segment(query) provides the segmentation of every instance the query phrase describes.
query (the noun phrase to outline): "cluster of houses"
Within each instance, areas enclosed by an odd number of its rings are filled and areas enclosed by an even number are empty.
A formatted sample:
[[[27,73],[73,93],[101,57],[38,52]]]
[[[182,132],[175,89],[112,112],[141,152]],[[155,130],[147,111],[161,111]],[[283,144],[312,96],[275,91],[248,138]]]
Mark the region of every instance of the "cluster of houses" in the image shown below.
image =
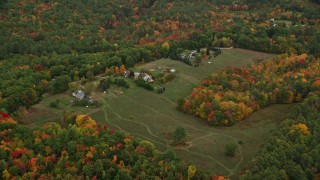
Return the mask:
[[[140,78],[147,82],[152,82],[154,81],[151,75],[148,74],[143,72],[139,73],[141,72],[134,72],[130,70],[126,70],[124,73],[124,76],[127,78],[138,79]]]
[[[124,76],[127,78],[131,78],[136,80],[137,79],[142,79],[147,82],[150,83],[154,82],[154,80],[152,76],[144,72],[135,72],[130,70],[126,70],[124,73]],[[176,71],[176,70],[172,68],[167,68],[162,72],[166,72],[175,73]]]
[[[128,78],[137,79],[142,79],[146,82],[150,83],[154,82],[154,80],[152,76],[144,72],[135,72],[131,70],[126,70],[124,73],[124,77]],[[86,93],[82,90],[77,90],[77,91],[72,93],[72,96],[78,101],[87,100],[89,104],[90,103],[94,103],[94,99],[85,94]],[[163,72],[167,72],[174,73],[176,72],[176,70],[172,68],[167,68],[163,70]],[[165,91],[165,88],[161,88],[159,91],[159,93],[161,93]],[[106,93],[105,91],[104,93]]]

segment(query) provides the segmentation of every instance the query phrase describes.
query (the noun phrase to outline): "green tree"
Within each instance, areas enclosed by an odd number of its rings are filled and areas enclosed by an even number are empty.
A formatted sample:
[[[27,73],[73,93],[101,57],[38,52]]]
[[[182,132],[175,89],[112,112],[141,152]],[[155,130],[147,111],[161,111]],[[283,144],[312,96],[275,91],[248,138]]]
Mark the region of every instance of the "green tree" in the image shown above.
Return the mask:
[[[15,166],[11,166],[9,169],[9,173],[15,176],[19,175],[19,169]]]
[[[49,91],[53,92],[54,93],[60,93],[68,89],[68,85],[71,81],[71,78],[69,76],[65,75],[61,76],[59,76],[52,80],[49,84]]]
[[[230,143],[226,145],[225,148],[225,155],[228,156],[235,156],[235,153],[237,146],[235,143]]]
[[[88,95],[91,94],[91,93],[95,88],[94,84],[91,82],[90,83],[86,83],[84,86],[84,93]]]
[[[89,70],[86,74],[86,78],[90,81],[93,81],[95,78],[94,74],[90,71]]]
[[[71,82],[68,84],[69,90],[71,93],[72,93],[80,89],[80,86],[78,82]]]
[[[181,127],[177,127],[174,132],[173,137],[174,138],[174,142],[176,145],[181,144],[185,144],[187,134],[185,129]]]
[[[131,174],[128,174],[125,170],[121,169],[120,169],[116,175],[114,179],[117,180],[131,179],[133,178],[129,175]]]
[[[0,176],[2,177],[3,174],[2,173],[6,168],[6,164],[5,160],[0,160]]]
[[[101,178],[103,175],[103,163],[99,158],[94,164],[94,170],[96,175]]]
[[[92,165],[90,164],[85,164],[82,169],[83,175],[90,177],[92,177],[94,173],[93,170],[94,172]]]
[[[179,97],[177,101],[177,107],[175,107],[179,110],[182,110],[185,103],[185,99],[181,97]]]
[[[195,60],[196,64],[197,64],[201,63],[202,57],[201,56],[197,54],[195,58]]]
[[[125,64],[127,68],[129,68],[134,67],[135,63],[134,59],[130,56],[127,56],[125,59]]]
[[[108,90],[110,86],[110,84],[107,79],[102,79],[101,81],[100,79],[99,87],[98,85],[99,90],[104,91]]]

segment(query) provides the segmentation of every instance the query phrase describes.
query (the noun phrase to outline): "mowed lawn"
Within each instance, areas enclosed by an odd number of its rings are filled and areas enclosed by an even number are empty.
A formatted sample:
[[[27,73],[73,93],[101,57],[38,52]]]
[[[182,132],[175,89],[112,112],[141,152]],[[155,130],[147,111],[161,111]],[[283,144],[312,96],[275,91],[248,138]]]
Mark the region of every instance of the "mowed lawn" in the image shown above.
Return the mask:
[[[260,147],[266,142],[271,131],[277,129],[277,124],[286,118],[288,111],[293,105],[275,105],[261,110],[245,120],[232,127],[210,127],[202,120],[176,110],[176,100],[180,97],[184,97],[191,93],[192,89],[198,85],[202,79],[212,73],[227,67],[238,67],[253,63],[253,58],[260,57],[272,57],[273,55],[240,49],[226,49],[216,58],[204,61],[196,68],[177,61],[166,59],[158,60],[136,67],[137,70],[144,69],[148,70],[150,69],[159,70],[167,68],[173,68],[177,70],[175,79],[165,84],[155,84],[159,87],[166,87],[166,91],[162,94],[158,94],[135,86],[130,79],[131,87],[119,93],[116,91],[110,91],[106,94],[101,93],[97,96],[102,105],[98,108],[75,108],[68,104],[72,99],[71,95],[64,94],[47,98],[39,104],[31,107],[37,109],[42,109],[37,112],[35,111],[29,118],[30,123],[36,123],[55,120],[59,122],[57,117],[62,117],[63,109],[72,110],[92,116],[99,123],[109,124],[113,128],[119,129],[148,140],[152,142],[161,150],[171,149],[176,151],[178,157],[186,161],[194,163],[211,174],[223,175],[232,177],[238,176],[243,168],[248,165],[250,161],[255,155]],[[169,145],[173,140],[172,135],[176,127],[184,127],[188,133],[187,140],[188,146],[182,147],[173,147]],[[237,144],[237,148],[235,157],[227,157],[224,155],[225,145],[233,142]],[[63,99],[62,107],[55,109],[49,108],[49,102],[57,98]]]

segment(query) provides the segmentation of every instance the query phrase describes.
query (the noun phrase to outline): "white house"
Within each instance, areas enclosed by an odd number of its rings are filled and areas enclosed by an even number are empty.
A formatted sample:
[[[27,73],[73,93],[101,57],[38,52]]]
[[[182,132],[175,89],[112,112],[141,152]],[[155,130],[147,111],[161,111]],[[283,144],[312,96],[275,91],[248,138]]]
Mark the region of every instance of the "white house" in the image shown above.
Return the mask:
[[[82,100],[85,96],[85,95],[84,91],[80,90],[77,91],[73,93],[72,92],[72,96],[73,96],[78,100]]]
[[[151,76],[146,74],[143,78],[145,80],[143,81],[149,82],[153,82],[154,81]]]
[[[144,81],[149,82],[153,82],[154,81],[150,75],[146,73],[144,73],[134,72],[134,79],[137,79],[142,78]]]

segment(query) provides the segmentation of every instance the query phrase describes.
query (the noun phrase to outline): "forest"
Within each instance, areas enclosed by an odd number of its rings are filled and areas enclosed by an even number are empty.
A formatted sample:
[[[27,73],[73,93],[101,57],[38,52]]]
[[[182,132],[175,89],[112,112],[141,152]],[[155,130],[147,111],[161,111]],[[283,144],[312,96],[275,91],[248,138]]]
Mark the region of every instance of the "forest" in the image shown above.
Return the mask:
[[[161,152],[157,150],[153,144],[147,141],[133,137],[132,135],[114,130],[105,125],[99,125],[89,116],[83,115],[65,114],[64,119],[65,126],[63,127],[56,123],[49,123],[41,127],[37,127],[31,129],[19,124],[10,116],[3,114],[0,120],[0,138],[1,142],[0,149],[0,176],[4,179],[22,178],[23,179],[48,179],[52,178],[57,179],[75,178],[80,179],[88,178],[93,179],[133,179],[137,178],[148,179],[160,178],[177,179],[195,178],[196,179],[205,177],[201,170],[197,170],[194,165],[185,163],[178,159],[172,151]]]
[[[89,116],[65,113],[62,117],[62,124],[50,123],[40,127],[29,127],[22,124],[20,120],[28,113],[28,109],[48,96],[65,92],[72,87],[72,83],[77,82],[83,85],[101,74],[117,74],[138,65],[165,58],[192,64],[181,57],[182,52],[204,49],[210,54],[211,50],[218,48],[240,48],[262,52],[280,54],[275,59],[238,68],[227,68],[211,75],[194,88],[190,95],[177,99],[177,109],[185,113],[198,117],[209,125],[215,127],[236,125],[254,113],[273,104],[282,104],[297,103],[288,120],[284,121],[252,162],[241,178],[246,179],[260,179],[265,176],[271,179],[312,179],[320,175],[319,147],[320,67],[320,0],[273,0],[269,1],[257,0],[84,0],[75,1],[55,0],[1,0],[0,5],[0,157],[0,177],[7,179],[19,178],[28,179],[68,178],[113,179],[202,179],[208,177],[206,173],[191,163],[180,160],[171,150],[161,152],[150,142],[121,131],[114,130],[106,125],[99,124]],[[152,85],[137,81],[137,85],[153,91]],[[202,53],[199,61],[207,59],[207,53]]]
[[[290,118],[281,124],[280,128],[276,131],[267,144],[263,148],[258,156],[252,160],[252,166],[247,170],[243,179],[260,179],[260,177],[267,177],[270,179],[315,179],[319,178],[320,168],[320,161],[319,157],[320,149],[319,133],[320,123],[320,101],[319,92],[310,93],[305,100],[291,111]]]
[[[103,73],[107,68],[124,64],[128,69],[138,63],[152,61],[156,59],[169,57],[178,60],[181,52],[185,49],[193,49],[219,47],[238,47],[265,52],[297,54],[305,53],[318,57],[320,43],[318,6],[308,2],[297,0],[290,3],[283,1],[258,1],[254,3],[250,1],[200,1],[196,3],[192,1],[178,1],[155,0],[141,1],[83,1],[75,2],[58,0],[54,1],[41,0],[33,1],[10,0],[12,1],[3,1],[0,10],[0,23],[1,27],[0,38],[0,60],[1,66],[0,103],[1,111],[16,114],[40,101],[43,94],[48,92],[55,93],[61,92],[67,89],[67,83]]]

